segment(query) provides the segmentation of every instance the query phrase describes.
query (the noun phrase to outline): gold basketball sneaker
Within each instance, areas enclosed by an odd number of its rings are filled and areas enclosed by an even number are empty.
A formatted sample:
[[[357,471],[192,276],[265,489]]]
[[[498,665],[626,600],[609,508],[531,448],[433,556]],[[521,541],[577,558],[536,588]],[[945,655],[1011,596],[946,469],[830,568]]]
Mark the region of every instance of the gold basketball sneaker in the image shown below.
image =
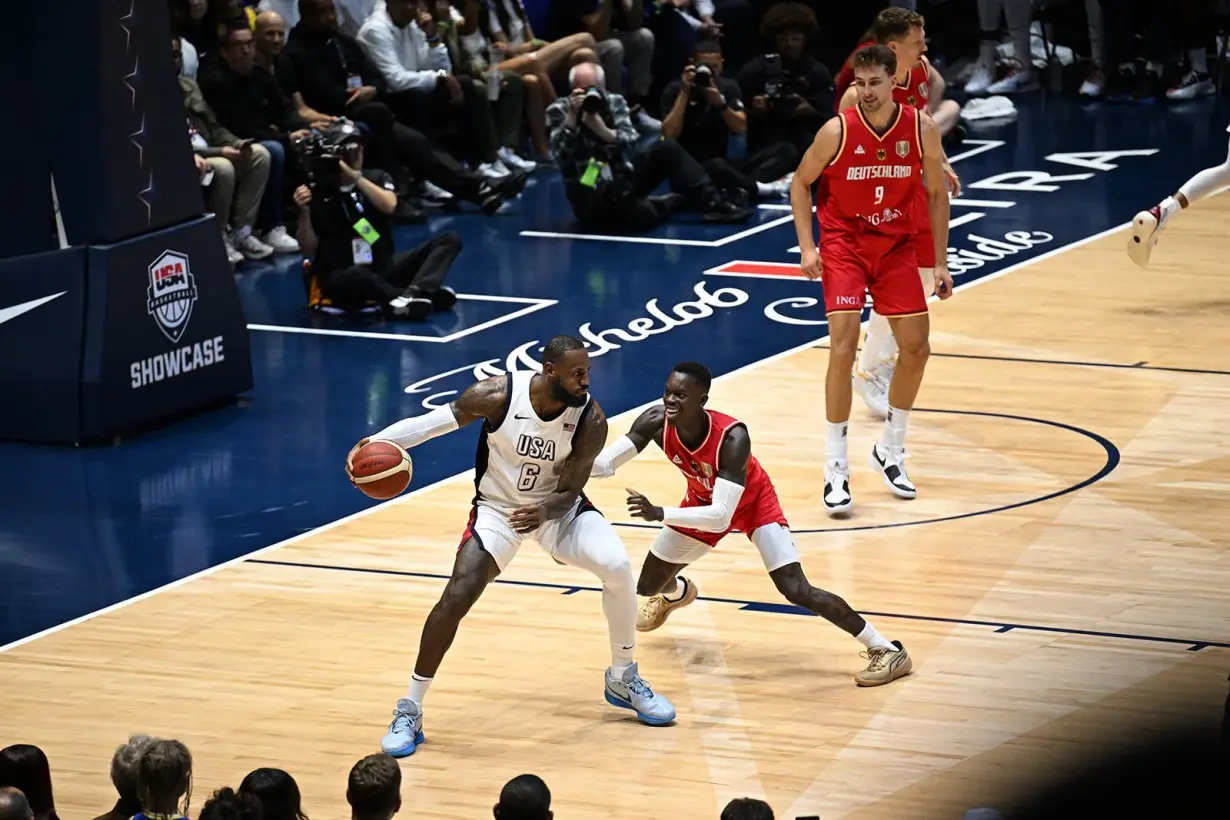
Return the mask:
[[[640,607],[636,629],[640,632],[647,632],[655,630],[662,626],[671,612],[689,605],[696,601],[699,595],[699,589],[696,583],[681,576],[678,581],[685,585],[683,597],[676,601],[669,601],[661,594],[650,597]]]
[[[891,641],[896,651],[883,648],[871,649],[859,654],[869,661],[869,665],[854,676],[857,685],[867,687],[884,685],[908,674],[912,671],[912,660],[900,641]]]
[[[1127,252],[1130,259],[1141,268],[1147,267],[1152,250],[1157,242],[1165,220],[1160,208],[1156,206],[1148,210],[1137,213],[1132,221],[1131,232],[1127,244]]]

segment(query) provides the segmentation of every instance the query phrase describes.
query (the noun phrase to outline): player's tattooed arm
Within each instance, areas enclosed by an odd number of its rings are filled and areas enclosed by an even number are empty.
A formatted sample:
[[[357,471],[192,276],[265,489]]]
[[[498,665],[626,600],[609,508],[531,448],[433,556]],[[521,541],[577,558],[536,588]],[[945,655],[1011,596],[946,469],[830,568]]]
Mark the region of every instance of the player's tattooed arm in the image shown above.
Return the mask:
[[[608,478],[614,475],[618,468],[641,452],[652,440],[662,447],[662,434],[664,423],[664,405],[658,404],[644,411],[636,420],[627,434],[619,437],[602,451],[594,461],[590,476],[598,478]]]
[[[500,421],[507,405],[508,381],[506,375],[487,379],[473,384],[448,405],[434,409],[429,413],[404,419],[362,440],[356,445],[356,449],[372,439],[394,442],[407,449],[471,423],[481,418],[489,419],[494,425]]]
[[[595,461],[602,449],[608,435],[608,423],[604,412],[597,401],[592,401],[591,406],[578,426],[570,454],[561,466],[556,488],[543,504],[530,507],[519,508],[510,514],[509,523],[515,531],[521,533],[532,532],[548,520],[560,517],[572,509],[589,478]]]

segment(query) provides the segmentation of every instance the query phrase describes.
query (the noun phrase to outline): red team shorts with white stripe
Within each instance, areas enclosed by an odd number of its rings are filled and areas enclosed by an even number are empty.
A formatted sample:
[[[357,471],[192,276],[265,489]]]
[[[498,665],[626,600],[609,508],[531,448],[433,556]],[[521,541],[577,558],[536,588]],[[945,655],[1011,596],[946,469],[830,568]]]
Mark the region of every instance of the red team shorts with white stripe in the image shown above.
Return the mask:
[[[762,526],[775,523],[788,530],[789,526],[772,483],[768,480],[756,483],[760,486],[747,486],[732,518],[731,527],[723,532],[704,532],[687,528],[671,526],[670,529],[708,546],[713,547],[733,530],[738,530],[750,539],[753,533]],[[690,492],[679,505],[684,508],[706,506],[712,503],[711,499],[697,499]]]
[[[864,228],[852,222],[848,230],[826,230],[821,234],[820,251],[823,268],[822,280],[826,313],[845,312],[861,312],[866,304],[866,293],[870,292],[877,313],[885,317],[914,315],[927,312],[927,300],[918,271],[920,264],[916,255],[917,234],[909,233],[885,233]]]

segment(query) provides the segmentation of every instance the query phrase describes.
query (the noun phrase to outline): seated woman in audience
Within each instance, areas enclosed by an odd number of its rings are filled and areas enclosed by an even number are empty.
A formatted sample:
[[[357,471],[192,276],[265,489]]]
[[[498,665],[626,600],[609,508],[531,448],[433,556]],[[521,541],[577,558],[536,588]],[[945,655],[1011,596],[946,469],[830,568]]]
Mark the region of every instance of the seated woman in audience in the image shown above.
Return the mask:
[[[113,808],[108,812],[99,816],[94,820],[129,820],[141,811],[141,804],[139,792],[139,769],[141,757],[152,738],[144,735],[134,735],[129,738],[128,742],[117,748],[113,755],[110,771],[111,779],[119,798]]]
[[[0,788],[11,787],[20,790],[24,795],[34,815],[35,820],[59,820],[55,809],[48,758],[39,747],[26,744],[14,744],[0,750]]]
[[[254,770],[245,777],[239,787],[239,793],[254,795],[262,805],[262,820],[309,820],[301,808],[301,794],[296,782],[290,774],[280,769],[263,767]]]
[[[192,758],[187,748],[180,741],[156,739],[150,742],[143,751],[138,770],[139,791],[142,810],[132,820],[186,820],[191,797],[192,777]]]
[[[543,158],[550,156],[545,123],[545,109],[558,98],[552,76],[563,76],[572,65],[584,62],[596,62],[595,41],[589,33],[573,34],[550,43],[536,38],[521,0],[493,0],[489,3],[478,0],[459,0],[458,5],[462,15],[468,22],[477,16],[478,26],[475,32],[463,38],[462,47],[469,55],[486,53],[491,61],[499,60],[497,67],[502,71],[516,72],[522,76],[525,90],[525,116],[536,153]]]

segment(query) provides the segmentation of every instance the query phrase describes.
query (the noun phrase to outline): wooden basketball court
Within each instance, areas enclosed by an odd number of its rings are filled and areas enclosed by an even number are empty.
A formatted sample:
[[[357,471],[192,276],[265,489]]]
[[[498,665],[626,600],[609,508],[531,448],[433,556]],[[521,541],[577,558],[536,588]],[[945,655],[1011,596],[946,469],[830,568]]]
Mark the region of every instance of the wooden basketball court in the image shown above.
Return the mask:
[[[917,501],[894,500],[865,465],[866,452],[880,428],[857,403],[850,433],[856,517],[832,522],[821,511],[824,348],[807,349],[720,380],[709,403],[748,422],[755,451],[775,480],[813,582],[840,593],[915,657],[915,674],[886,688],[856,689],[859,644],[821,620],[787,611],[747,541],[733,536],[694,570],[706,598],[641,639],[638,654],[644,675],[677,704],[678,724],[653,730],[603,703],[602,673],[610,658],[595,579],[559,565],[529,544],[466,620],[426,701],[426,744],[404,764],[403,817],[485,817],[506,779],[529,770],[547,779],[559,818],[715,817],[732,796],[763,796],[781,817],[959,816],[964,808],[990,805],[1141,728],[1185,714],[1218,718],[1230,667],[1230,540],[1225,529],[1230,476],[1229,278],[1225,270],[1230,200],[1223,195],[1175,219],[1146,273],[1129,264],[1118,232],[984,283],[934,307],[934,353],[908,438]],[[294,773],[312,818],[345,817],[345,772],[378,744],[412,668],[422,623],[445,581],[473,490],[468,475],[0,654],[0,739],[39,743],[51,757],[60,816],[89,817],[110,807],[109,754],[132,731],[179,737],[195,754],[193,816],[210,792],[265,764]],[[627,522],[623,488],[636,488],[663,505],[679,500],[683,480],[653,447],[610,481],[590,483],[590,496],[613,521]],[[638,568],[655,530],[620,527]],[[612,437],[627,429],[634,413],[612,421]],[[337,492],[350,492],[338,464]]]

